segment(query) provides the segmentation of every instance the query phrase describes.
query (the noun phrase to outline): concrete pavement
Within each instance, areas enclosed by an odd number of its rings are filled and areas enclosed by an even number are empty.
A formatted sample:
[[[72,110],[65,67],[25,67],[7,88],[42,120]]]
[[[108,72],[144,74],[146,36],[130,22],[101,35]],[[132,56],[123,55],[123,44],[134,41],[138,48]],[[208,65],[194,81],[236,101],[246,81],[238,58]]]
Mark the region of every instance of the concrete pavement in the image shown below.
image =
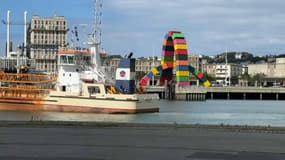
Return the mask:
[[[285,159],[285,135],[283,131],[272,131],[265,129],[256,130],[248,129],[233,129],[214,127],[200,127],[172,125],[142,125],[138,124],[130,125],[122,125],[110,124],[106,125],[58,124],[22,124],[24,123],[6,125],[3,121],[0,125],[0,159],[5,159],[14,160],[18,159],[25,160],[53,160],[57,159],[64,160],[110,160],[114,159],[123,160],[130,159],[134,160],[155,159],[171,160],[175,159],[212,160],[239,160],[243,159],[258,160],[280,160]]]

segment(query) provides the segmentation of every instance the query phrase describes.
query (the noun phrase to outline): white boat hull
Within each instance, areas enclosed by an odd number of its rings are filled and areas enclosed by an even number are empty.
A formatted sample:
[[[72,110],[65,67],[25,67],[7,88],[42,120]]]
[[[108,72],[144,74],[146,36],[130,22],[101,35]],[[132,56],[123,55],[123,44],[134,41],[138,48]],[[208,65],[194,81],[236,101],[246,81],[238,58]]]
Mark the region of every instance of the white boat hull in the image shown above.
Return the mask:
[[[39,111],[46,111],[69,112],[75,112],[98,113],[140,113],[159,112],[159,99],[154,95],[133,95],[133,98],[125,98],[128,97],[132,97],[132,95],[117,95],[119,96],[105,97],[101,97],[97,98],[93,97],[88,98],[84,97],[76,96],[50,96],[45,99],[41,100],[15,99],[0,99],[0,110],[18,110]]]

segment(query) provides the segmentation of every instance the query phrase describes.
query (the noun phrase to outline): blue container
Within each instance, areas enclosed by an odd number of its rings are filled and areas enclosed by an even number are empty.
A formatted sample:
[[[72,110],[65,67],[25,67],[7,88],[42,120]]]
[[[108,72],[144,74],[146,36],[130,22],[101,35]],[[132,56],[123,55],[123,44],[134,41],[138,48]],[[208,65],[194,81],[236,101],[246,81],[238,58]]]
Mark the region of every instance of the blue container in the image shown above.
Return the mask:
[[[188,71],[189,69],[189,67],[187,66],[183,66],[179,65],[179,67],[177,64],[176,68],[176,72],[177,70],[184,71]]]
[[[153,74],[150,70],[147,74],[148,77],[152,78],[153,76]]]
[[[130,68],[130,72],[135,72],[135,62],[136,62],[135,58],[127,59],[129,58],[121,58],[120,62],[118,66],[118,68]]]
[[[129,94],[133,94],[135,91],[135,80],[116,80],[116,85],[115,85],[117,89],[120,93]]]
[[[189,72],[193,74],[194,74],[195,68],[190,65],[189,66]]]

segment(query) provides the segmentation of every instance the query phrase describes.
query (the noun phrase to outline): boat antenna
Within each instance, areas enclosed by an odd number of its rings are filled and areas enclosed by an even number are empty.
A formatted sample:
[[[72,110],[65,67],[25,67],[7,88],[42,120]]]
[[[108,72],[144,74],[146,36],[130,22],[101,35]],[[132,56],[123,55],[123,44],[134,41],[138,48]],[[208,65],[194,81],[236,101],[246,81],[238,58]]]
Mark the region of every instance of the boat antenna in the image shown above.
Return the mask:
[[[93,45],[100,45],[102,40],[101,35],[102,16],[102,0],[94,0],[94,4],[93,13],[94,19],[93,30],[91,34],[91,41],[89,43]]]

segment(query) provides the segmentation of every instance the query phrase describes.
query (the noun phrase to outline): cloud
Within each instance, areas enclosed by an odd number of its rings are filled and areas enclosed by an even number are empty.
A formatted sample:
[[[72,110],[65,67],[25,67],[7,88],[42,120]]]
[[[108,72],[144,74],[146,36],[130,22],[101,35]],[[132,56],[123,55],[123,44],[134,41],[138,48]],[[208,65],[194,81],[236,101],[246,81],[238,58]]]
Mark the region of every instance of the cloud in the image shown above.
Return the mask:
[[[181,31],[185,34],[188,44],[191,53],[214,54],[226,51],[224,49],[240,51],[249,51],[255,53],[285,53],[285,36],[284,32],[285,24],[285,13],[284,8],[285,2],[281,0],[262,1],[258,0],[165,0],[109,0],[103,2],[102,30],[103,46],[106,51],[113,53],[124,54],[130,50],[134,52],[136,56],[151,56],[154,54],[159,56],[161,51],[163,38],[165,33],[170,30],[177,30]],[[69,27],[84,23],[89,24],[90,29],[93,21],[93,0],[84,1],[70,0],[55,1],[50,2],[51,9],[44,8],[40,5],[40,1],[33,0],[33,8],[27,9],[28,11],[32,10],[38,14],[50,15],[51,10],[66,17],[68,21]],[[24,10],[23,6],[28,6],[27,5],[17,5],[17,10]],[[60,9],[62,5],[66,5],[65,9]],[[89,30],[81,33],[84,34],[91,31]],[[6,29],[3,25],[1,32]],[[6,17],[2,15],[2,19]],[[7,1],[4,6],[8,4]]]
[[[161,39],[160,42],[154,42],[156,50],[160,50],[162,43],[163,34],[172,29],[184,32],[191,48],[190,51],[199,52],[206,54],[223,52],[227,48],[229,49],[251,51],[255,53],[261,52],[284,52],[285,47],[281,46],[285,43],[283,33],[285,13],[283,10],[285,2],[278,0],[265,1],[251,0],[176,0],[178,1],[166,0],[162,1],[158,0],[115,0],[106,2],[105,8],[107,7],[111,8],[106,10],[119,15],[122,22],[116,20],[116,29],[112,29],[111,27],[107,27],[105,34],[111,34],[122,31],[130,35],[122,39],[118,40],[127,44],[132,43],[144,41],[143,43],[150,45],[149,41]],[[150,53],[152,48],[134,44],[141,53]],[[111,21],[105,24],[114,26]],[[162,37],[156,38],[153,36],[160,36]],[[138,37],[135,33],[140,33]],[[109,47],[114,48],[111,44]],[[120,47],[128,47],[123,45]],[[116,40],[111,40],[115,43]]]

